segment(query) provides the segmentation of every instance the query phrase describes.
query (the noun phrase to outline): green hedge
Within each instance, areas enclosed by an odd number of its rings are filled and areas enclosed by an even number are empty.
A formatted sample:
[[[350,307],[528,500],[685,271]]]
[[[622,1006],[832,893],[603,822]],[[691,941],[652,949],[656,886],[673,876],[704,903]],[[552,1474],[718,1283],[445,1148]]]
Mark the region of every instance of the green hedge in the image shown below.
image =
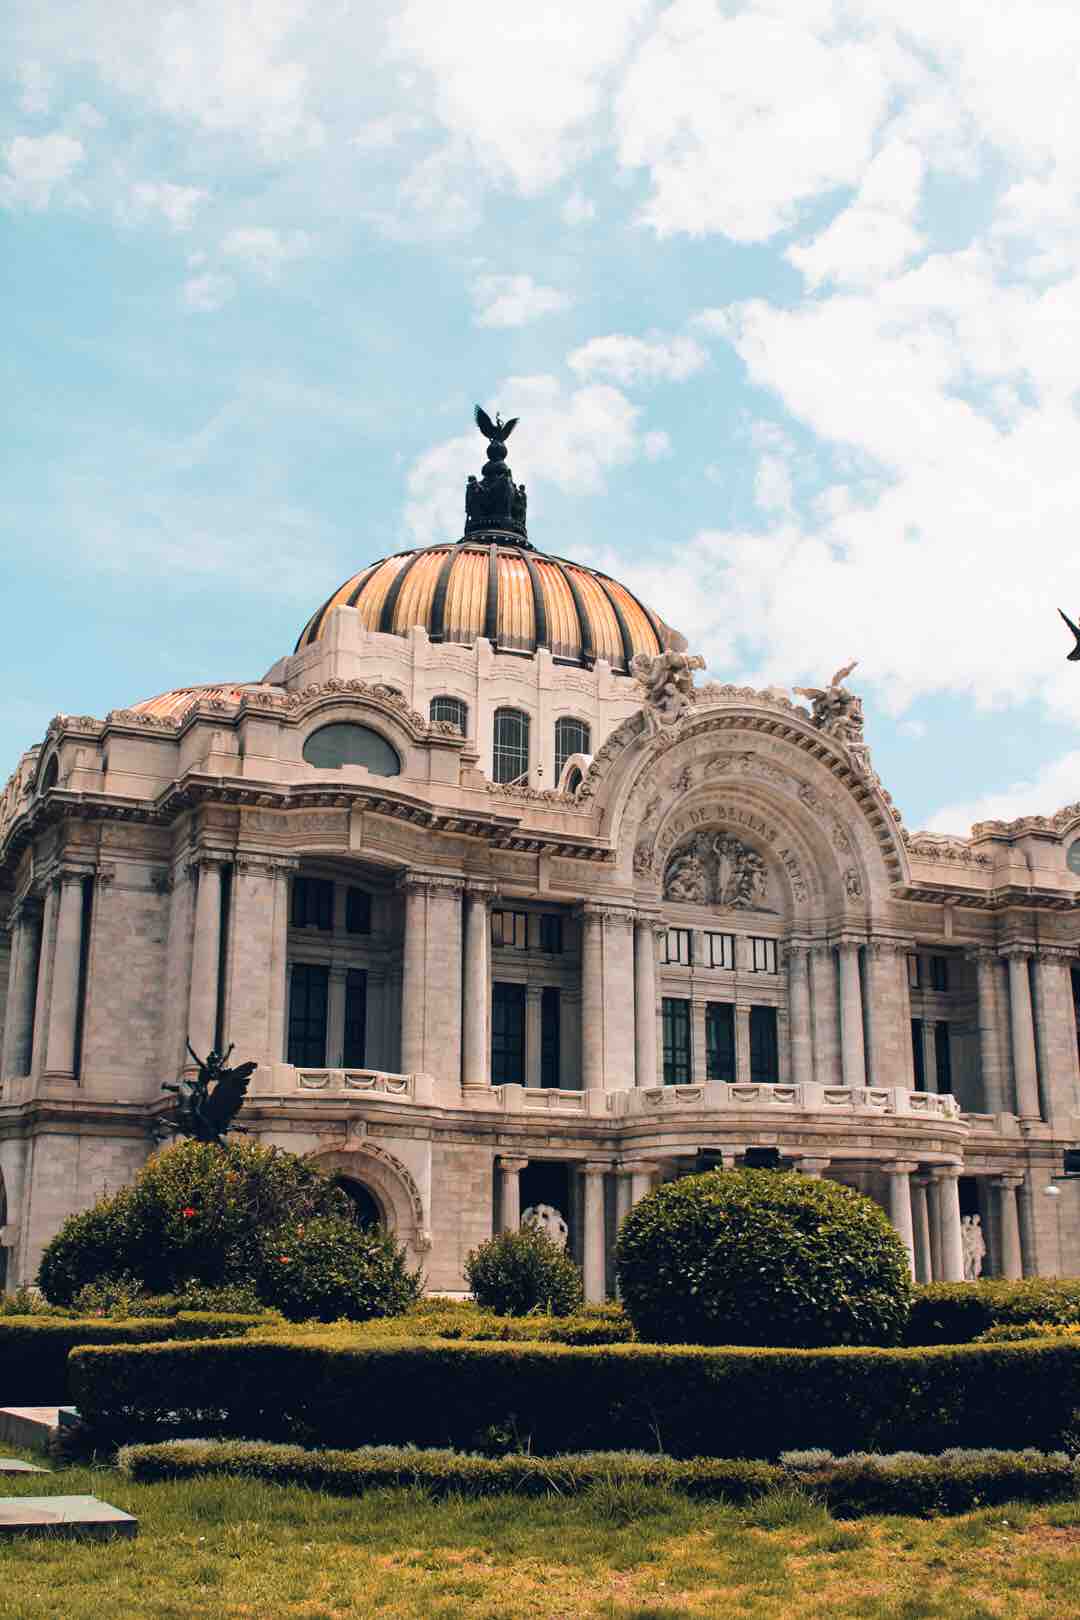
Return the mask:
[[[262,1317],[203,1313],[182,1313],[173,1319],[141,1318],[118,1321],[37,1315],[0,1317],[0,1385],[6,1405],[41,1405],[70,1404],[72,1398],[68,1375],[68,1354],[77,1346],[122,1346],[157,1342],[174,1338],[209,1338],[240,1334],[266,1320]]]
[[[903,1343],[914,1346],[970,1343],[993,1325],[1036,1322],[1080,1320],[1080,1279],[1031,1278],[1013,1282],[994,1278],[974,1283],[935,1283],[918,1286]]]
[[[974,1451],[934,1456],[912,1454],[815,1458],[813,1467],[735,1459],[694,1458],[682,1460],[659,1454],[621,1453],[568,1454],[546,1459],[520,1454],[495,1458],[446,1451],[387,1447],[319,1451],[260,1442],[194,1440],[122,1447],[118,1466],[137,1482],[189,1479],[224,1474],[352,1496],[384,1487],[420,1486],[433,1497],[505,1494],[571,1497],[600,1484],[641,1484],[660,1487],[695,1499],[741,1503],[794,1482],[807,1487],[833,1511],[843,1516],[877,1513],[956,1513],[1016,1500],[1041,1503],[1075,1495],[1078,1483],[1077,1464],[1061,1453]]]
[[[337,1335],[164,1344],[78,1349],[71,1357],[71,1392],[79,1411],[103,1444],[194,1432],[321,1444],[410,1443],[466,1450],[525,1444],[538,1456],[585,1449],[660,1449],[674,1456],[774,1457],[791,1447],[937,1451],[956,1445],[1057,1449],[1080,1401],[1080,1348],[1065,1340],[907,1350],[856,1349],[772,1350],[621,1345],[598,1347],[422,1341],[352,1345]]]

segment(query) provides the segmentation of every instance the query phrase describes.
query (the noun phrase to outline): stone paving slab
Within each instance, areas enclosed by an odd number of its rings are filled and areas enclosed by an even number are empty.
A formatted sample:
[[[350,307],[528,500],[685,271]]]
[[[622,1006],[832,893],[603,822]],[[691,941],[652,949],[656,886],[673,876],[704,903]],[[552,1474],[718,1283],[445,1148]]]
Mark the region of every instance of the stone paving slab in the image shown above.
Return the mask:
[[[69,1426],[77,1420],[76,1408],[53,1406],[29,1407],[0,1407],[0,1442],[19,1447],[46,1449],[58,1428]]]
[[[138,1531],[138,1519],[90,1495],[11,1498],[0,1498],[0,1538],[36,1535],[109,1537],[113,1536],[134,1537]]]
[[[17,1459],[0,1457],[0,1475],[7,1474],[21,1474],[25,1473],[48,1474],[51,1470]]]

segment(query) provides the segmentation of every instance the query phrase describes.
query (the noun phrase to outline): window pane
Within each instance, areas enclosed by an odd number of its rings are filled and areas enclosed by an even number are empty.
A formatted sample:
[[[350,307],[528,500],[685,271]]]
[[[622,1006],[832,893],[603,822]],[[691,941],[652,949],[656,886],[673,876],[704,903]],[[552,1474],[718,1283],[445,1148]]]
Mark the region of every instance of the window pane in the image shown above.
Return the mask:
[[[735,1081],[735,1031],[734,1006],[729,1003],[709,1003],[706,1008],[707,1078],[711,1080],[731,1082]]]
[[[333,881],[325,879],[299,876],[293,879],[291,925],[297,927],[316,927],[325,931],[333,930]]]
[[[352,723],[335,723],[323,727],[308,737],[303,747],[303,759],[314,767],[324,769],[352,765],[364,766],[372,774],[390,776],[400,774],[401,765],[397,753],[382,735],[368,727]]]
[[[691,931],[684,929],[668,929],[665,934],[664,963],[691,966],[692,958]]]
[[[735,964],[735,940],[733,935],[716,933],[711,933],[707,936],[709,943],[709,966],[733,971]]]
[[[366,934],[371,932],[371,895],[367,892],[350,886],[346,893],[346,928],[349,933]]]
[[[342,1063],[344,1067],[365,1067],[366,1039],[366,1002],[367,974],[363,971],[349,971],[346,978],[344,1036]]]
[[[934,991],[945,992],[948,987],[948,981],[947,958],[940,956],[934,956],[930,958],[931,980],[931,986]]]
[[[935,1037],[936,1053],[936,1088],[939,1094],[952,1094],[950,1027],[947,1021],[939,1021],[936,1025]]]
[[[910,954],[907,959],[908,963],[908,981],[911,988],[920,988],[920,963],[918,955]]]
[[[752,967],[755,972],[775,973],[777,969],[777,950],[775,941],[767,938],[753,937],[751,941],[752,949]]]
[[[690,1003],[685,999],[664,998],[662,1005],[664,1084],[688,1084],[691,1078]]]
[[[576,753],[590,753],[590,727],[584,722],[575,718],[563,717],[556,721],[555,730],[555,764],[553,785],[557,786],[567,760]]]
[[[913,1052],[915,1089],[919,1091],[926,1091],[925,1057],[922,1034],[922,1019],[911,1019],[911,1033]]]
[[[524,1084],[525,986],[495,982],[492,987],[492,1047],[491,1078],[493,1084]]]
[[[750,1078],[753,1083],[776,1083],[779,1077],[778,1066],[777,1013],[774,1007],[753,1006],[750,1010]]]
[[[320,1068],[325,1066],[329,969],[324,965],[294,963],[291,970],[290,987],[288,1062],[296,1066]]]
[[[433,697],[430,706],[429,716],[432,723],[447,722],[455,724],[464,736],[467,732],[468,709],[466,703],[458,698],[446,695]]]
[[[523,912],[503,911],[494,911],[491,915],[491,936],[493,944],[504,948],[527,949],[527,914]]]
[[[555,914],[542,914],[539,919],[540,925],[540,951],[550,954],[561,954],[563,949],[562,938],[562,917]]]
[[[541,997],[541,1084],[545,1087],[557,1088],[560,1084],[560,991],[556,988],[544,987]]]
[[[497,710],[494,719],[493,780],[497,783],[514,783],[527,775],[529,764],[529,717],[524,712],[508,709]]]

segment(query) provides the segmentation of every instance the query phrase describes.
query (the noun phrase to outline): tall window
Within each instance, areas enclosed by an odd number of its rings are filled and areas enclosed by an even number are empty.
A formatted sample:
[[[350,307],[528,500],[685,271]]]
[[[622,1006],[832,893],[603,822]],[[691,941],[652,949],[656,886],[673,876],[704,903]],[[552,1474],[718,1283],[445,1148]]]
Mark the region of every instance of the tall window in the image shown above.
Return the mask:
[[[463,735],[467,735],[468,708],[464,700],[448,695],[439,695],[431,699],[429,715],[431,722],[448,722],[456,725]]]
[[[926,1091],[925,1053],[924,1049],[922,1019],[911,1019],[911,1032],[915,1086],[916,1091]]]
[[[321,1068],[326,1065],[326,1046],[329,968],[325,965],[294,963],[291,968],[288,1041],[288,1062],[298,1067]]]
[[[688,1084],[691,1078],[690,1002],[684,999],[664,998],[662,1004],[662,1027],[664,1084]]]
[[[347,1068],[361,1068],[365,1066],[366,1044],[366,1003],[367,975],[365,971],[351,970],[347,973],[345,991],[344,1034],[342,1065]]]
[[[351,886],[346,891],[346,931],[355,934],[370,934],[372,925],[372,899],[370,893]]]
[[[754,972],[776,974],[778,970],[777,945],[775,940],[762,937],[751,937],[751,965]]]
[[[543,953],[552,954],[561,954],[563,949],[562,934],[562,918],[559,914],[549,913],[542,913],[539,918],[539,948]]]
[[[920,957],[916,954],[909,954],[907,958],[908,974],[908,983],[910,988],[915,989],[921,988],[922,981]]]
[[[517,782],[527,776],[529,767],[529,716],[521,711],[510,709],[498,709],[494,717],[493,782],[504,784]]]
[[[735,1081],[735,1032],[734,1005],[730,1003],[708,1003],[706,1009],[706,1034],[707,1056],[706,1073],[709,1080],[731,1082]]]
[[[705,935],[709,967],[730,970],[735,969],[735,935],[710,932]]]
[[[491,942],[495,946],[525,950],[528,942],[527,927],[527,913],[514,911],[496,910],[491,913]]]
[[[663,958],[664,964],[692,965],[692,931],[688,929],[669,928],[665,931]]]
[[[523,985],[495,982],[492,986],[492,1023],[491,1078],[493,1084],[524,1084],[525,1003],[526,993]]]
[[[752,1006],[750,1010],[750,1078],[753,1083],[774,1083],[779,1079],[778,1058],[777,1016],[775,1007]]]
[[[936,1025],[935,1038],[936,1068],[936,1091],[941,1094],[952,1094],[952,1075],[950,1033],[950,1024],[946,1021],[938,1021]]]
[[[560,995],[558,988],[544,987],[541,993],[541,1085],[546,1088],[558,1088],[560,1084]]]
[[[946,956],[931,956],[929,960],[930,972],[930,984],[932,991],[945,992],[948,988],[948,965]]]
[[[567,760],[576,753],[590,753],[590,727],[583,721],[568,717],[562,717],[555,722],[555,750],[554,785],[558,784]]]
[[[325,879],[299,876],[293,879],[292,896],[291,923],[294,927],[316,927],[321,930],[330,931],[333,926],[333,881]]]

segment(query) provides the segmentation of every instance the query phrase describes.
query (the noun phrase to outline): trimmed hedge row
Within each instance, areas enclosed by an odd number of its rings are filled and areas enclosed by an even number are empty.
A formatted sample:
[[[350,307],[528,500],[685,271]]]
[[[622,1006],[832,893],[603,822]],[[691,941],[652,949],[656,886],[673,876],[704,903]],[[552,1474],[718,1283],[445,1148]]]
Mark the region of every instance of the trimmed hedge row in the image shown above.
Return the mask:
[[[68,1360],[69,1351],[79,1346],[127,1346],[181,1338],[202,1340],[241,1334],[265,1321],[264,1316],[190,1312],[171,1318],[134,1318],[123,1321],[93,1318],[88,1320],[41,1315],[0,1317],[0,1388],[5,1404],[22,1405],[68,1404],[72,1401]]]
[[[352,1496],[378,1488],[419,1486],[436,1499],[452,1495],[474,1498],[506,1493],[530,1496],[576,1496],[597,1485],[630,1484],[660,1487],[700,1501],[748,1502],[772,1489],[803,1485],[838,1515],[957,1513],[1017,1500],[1038,1504],[1075,1495],[1080,1480],[1080,1466],[1062,1453],[979,1451],[932,1456],[912,1454],[816,1458],[812,1466],[733,1459],[695,1458],[685,1460],[637,1453],[569,1454],[546,1459],[519,1454],[494,1458],[447,1451],[386,1447],[317,1451],[259,1442],[193,1440],[126,1446],[118,1453],[117,1465],[136,1482],[157,1482],[224,1474]]]
[[[323,1444],[410,1443],[463,1450],[490,1449],[508,1436],[540,1456],[585,1449],[654,1449],[676,1456],[775,1457],[792,1447],[936,1451],[959,1445],[1057,1450],[1080,1402],[1080,1347],[1066,1340],[908,1350],[855,1349],[773,1350],[622,1345],[586,1348],[543,1345],[401,1341],[392,1345],[255,1337],[241,1340],[76,1349],[70,1360],[71,1395],[100,1444],[195,1433]]]
[[[1018,1281],[992,1279],[976,1282],[925,1284],[916,1288],[913,1307],[904,1336],[904,1344],[914,1346],[969,1343],[995,1325],[1080,1320],[1080,1279],[1031,1278]]]
[[[399,1316],[371,1319],[363,1323],[341,1322],[332,1324],[268,1322],[260,1328],[260,1336],[285,1336],[294,1342],[309,1334],[325,1344],[332,1339],[348,1346],[435,1338],[456,1341],[548,1342],[575,1345],[596,1345],[633,1342],[635,1337],[632,1324],[617,1306],[591,1306],[565,1318],[536,1313],[523,1316],[501,1316],[470,1303],[428,1300]]]

